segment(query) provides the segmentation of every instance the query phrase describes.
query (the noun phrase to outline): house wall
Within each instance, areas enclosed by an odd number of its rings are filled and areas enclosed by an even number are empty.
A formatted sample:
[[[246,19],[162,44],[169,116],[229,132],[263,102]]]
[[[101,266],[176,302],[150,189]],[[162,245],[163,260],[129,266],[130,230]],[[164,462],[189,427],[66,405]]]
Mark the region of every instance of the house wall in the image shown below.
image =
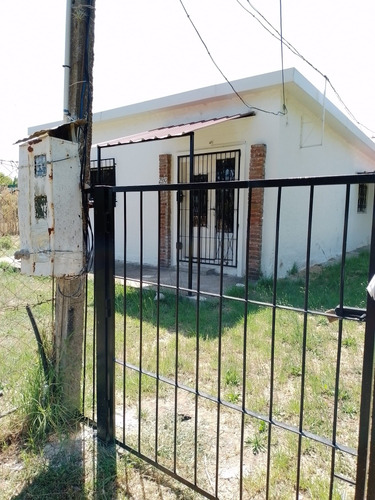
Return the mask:
[[[335,131],[328,121],[322,129],[323,109],[319,108],[315,114],[303,103],[290,97],[287,101],[288,115],[279,119],[279,139],[273,151],[274,143],[267,145],[266,178],[317,176],[351,174],[366,170],[374,170],[374,157],[365,154]],[[311,264],[323,263],[340,255],[342,247],[346,186],[315,187],[313,211],[311,257]],[[299,269],[305,265],[309,205],[309,188],[285,188],[282,193],[279,256],[277,271],[279,276],[285,276],[295,263]],[[369,244],[371,221],[371,207],[374,194],[373,186],[369,187],[367,213],[357,213],[358,186],[352,186],[350,196],[349,223],[347,249],[350,251]],[[266,190],[265,199],[263,236],[262,271],[266,275],[273,274],[275,233],[276,191]]]
[[[346,174],[353,174],[359,171],[375,169],[374,156],[353,144],[340,132],[335,131],[334,124],[326,117],[324,133],[322,127],[322,106],[314,106],[307,100],[296,98],[292,87],[286,94],[287,116],[277,115],[282,106],[282,94],[279,86],[260,91],[242,92],[242,97],[246,102],[264,111],[256,111],[256,116],[230,121],[195,132],[195,153],[214,152],[229,149],[241,149],[240,179],[249,179],[250,149],[252,144],[265,144],[267,149],[265,168],[265,178]],[[246,111],[236,95],[205,98],[196,102],[143,111],[138,107],[124,115],[121,110],[114,110],[110,119],[97,117],[93,131],[93,143],[99,142],[154,128],[233,114]],[[102,158],[115,156],[117,164],[117,185],[159,184],[159,155],[171,154],[171,183],[177,183],[177,157],[189,153],[189,137],[102,149]],[[282,194],[279,260],[277,264],[279,276],[284,276],[295,264],[303,268],[306,251],[306,237],[309,195],[308,188],[285,188]],[[322,187],[315,190],[311,259],[312,263],[323,262],[339,254],[342,246],[342,231],[345,188]],[[140,253],[138,239],[129,237],[142,229],[144,238],[143,257],[145,263],[156,265],[157,214],[151,204],[156,202],[156,194],[144,194],[143,226],[140,225],[139,208],[140,204],[139,195],[129,194],[127,198],[128,250],[126,257],[128,261],[138,261]],[[264,210],[262,256],[262,271],[265,276],[273,274],[275,239],[275,219],[277,195],[276,189],[266,189],[264,195]],[[363,214],[357,214],[357,187],[353,186],[351,196],[348,250],[369,244],[370,210]],[[123,200],[119,195],[116,212],[116,258],[123,258]],[[228,272],[243,275],[245,269],[246,231],[241,229],[239,233],[239,265],[237,269],[228,269]],[[172,218],[171,222],[172,244],[171,264],[176,265],[175,243],[177,239],[176,216],[176,202],[172,197]],[[240,227],[244,228],[247,212],[247,193],[241,193],[239,219]],[[368,207],[372,205],[373,193],[372,187],[369,191]]]

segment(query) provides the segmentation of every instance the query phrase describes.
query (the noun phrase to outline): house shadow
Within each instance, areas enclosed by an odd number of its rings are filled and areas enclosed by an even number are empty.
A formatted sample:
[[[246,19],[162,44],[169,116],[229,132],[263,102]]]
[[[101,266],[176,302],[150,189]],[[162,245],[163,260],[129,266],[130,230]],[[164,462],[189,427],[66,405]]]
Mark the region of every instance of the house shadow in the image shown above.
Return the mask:
[[[190,295],[186,290],[179,290],[163,284],[139,287],[140,286],[130,286],[124,287],[122,283],[115,286],[115,312],[121,315],[126,315],[134,319],[141,319],[155,327],[159,326],[168,331],[175,331],[177,323],[179,332],[187,337],[196,335],[199,330],[199,336],[207,340],[215,339],[227,329],[233,327],[243,320],[245,313],[255,312],[256,308],[244,302],[244,287],[237,289],[233,286],[221,295],[217,293],[198,293],[194,292]]]
[[[158,271],[155,267],[120,263],[116,263],[115,310],[118,314],[146,322],[155,327],[161,327],[166,331],[175,332],[177,328],[179,333],[188,337],[198,335],[205,340],[216,339],[230,329],[243,323],[245,316],[255,314],[262,308],[272,309],[274,302],[278,305],[299,311],[303,309],[306,297],[306,270],[278,279],[276,288],[272,277],[262,277],[257,281],[245,283],[245,279],[228,275],[221,275],[215,269],[202,272],[200,276],[195,272],[192,277],[191,287],[188,286],[188,274],[185,269],[178,273],[172,268],[162,268]],[[317,273],[314,265],[310,270],[308,289],[309,309],[319,312],[324,312],[337,304],[340,296],[340,261],[326,266],[320,266]],[[351,268],[358,260],[348,259],[347,266],[347,287],[351,282],[351,276],[356,277]],[[362,297],[357,297],[349,305],[361,304]]]

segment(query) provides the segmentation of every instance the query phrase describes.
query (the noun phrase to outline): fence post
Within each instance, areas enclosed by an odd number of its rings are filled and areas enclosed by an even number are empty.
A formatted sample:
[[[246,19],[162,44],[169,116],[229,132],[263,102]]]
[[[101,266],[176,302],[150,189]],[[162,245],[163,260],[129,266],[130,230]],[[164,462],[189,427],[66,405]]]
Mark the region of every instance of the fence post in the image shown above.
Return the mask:
[[[374,336],[375,332],[375,301],[367,294],[367,301],[366,322],[365,333],[361,398],[360,413],[359,436],[357,467],[355,500],[360,500],[373,498],[374,490],[374,478],[370,475],[371,470],[373,475],[375,465],[374,461],[375,459],[373,449],[371,453],[371,445],[375,444],[370,439],[371,426],[374,426],[374,414],[371,415],[371,406],[374,396],[374,356],[375,340]],[[370,252],[369,273],[369,281],[375,274],[375,199],[374,197],[372,220],[372,228]]]
[[[114,200],[115,196],[113,190],[109,187],[95,187],[94,196],[94,294],[96,321],[96,344],[97,380],[96,384],[97,392],[97,428],[98,438],[106,444],[113,442],[114,438],[114,345],[115,315],[114,300],[115,296],[114,281]]]

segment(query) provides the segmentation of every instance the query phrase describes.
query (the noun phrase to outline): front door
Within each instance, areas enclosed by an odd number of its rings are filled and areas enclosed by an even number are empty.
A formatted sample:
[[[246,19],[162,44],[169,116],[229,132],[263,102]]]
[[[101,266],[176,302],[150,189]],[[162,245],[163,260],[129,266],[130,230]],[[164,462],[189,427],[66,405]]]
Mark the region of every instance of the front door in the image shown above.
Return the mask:
[[[190,192],[186,190],[182,192],[178,200],[180,211],[179,259],[183,262],[189,260],[189,248],[191,248],[193,262],[200,259],[201,263],[220,265],[223,258],[223,265],[233,267],[237,266],[238,224],[238,190],[230,187],[227,182],[239,180],[240,150],[194,155],[193,179],[190,179],[190,156],[182,156],[178,158],[178,183],[224,183],[213,189],[194,189]],[[192,240],[190,247],[189,243],[191,236]],[[190,205],[192,209],[192,214],[190,214]]]

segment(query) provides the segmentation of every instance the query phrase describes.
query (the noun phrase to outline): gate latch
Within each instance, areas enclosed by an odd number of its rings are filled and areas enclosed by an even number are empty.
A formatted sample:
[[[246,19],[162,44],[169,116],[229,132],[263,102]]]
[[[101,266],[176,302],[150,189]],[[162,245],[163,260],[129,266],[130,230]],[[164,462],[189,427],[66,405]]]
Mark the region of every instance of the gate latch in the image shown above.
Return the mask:
[[[328,314],[334,314],[337,316],[328,318],[329,322],[335,321],[339,319],[351,319],[356,320],[361,322],[366,320],[366,310],[364,309],[352,307],[341,306],[337,305],[335,309],[332,309],[325,312]]]

